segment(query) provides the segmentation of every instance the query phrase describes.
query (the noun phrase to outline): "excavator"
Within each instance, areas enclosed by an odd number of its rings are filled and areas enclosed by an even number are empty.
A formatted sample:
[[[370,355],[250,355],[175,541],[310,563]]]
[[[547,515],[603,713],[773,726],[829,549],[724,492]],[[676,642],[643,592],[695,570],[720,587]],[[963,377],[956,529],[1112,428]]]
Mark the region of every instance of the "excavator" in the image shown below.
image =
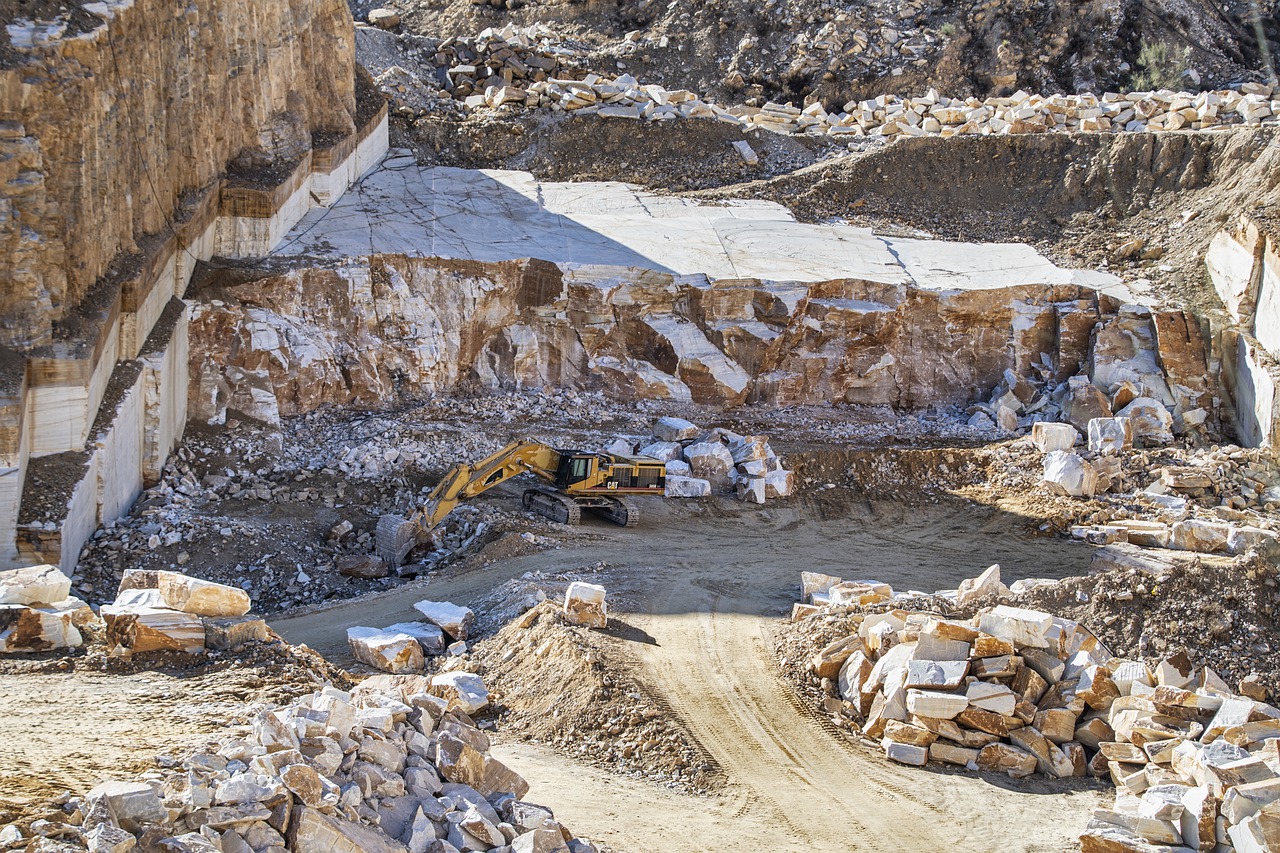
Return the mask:
[[[433,489],[422,506],[408,519],[395,515],[382,515],[376,529],[376,549],[389,566],[399,567],[412,549],[430,538],[431,533],[461,501],[476,496],[526,471],[540,478],[546,484],[524,490],[522,506],[549,519],[566,524],[578,524],[584,509],[616,524],[630,528],[639,522],[638,508],[623,495],[664,494],[666,473],[665,463],[652,458],[615,455],[601,452],[562,450],[533,440],[517,440],[479,462],[455,466]]]

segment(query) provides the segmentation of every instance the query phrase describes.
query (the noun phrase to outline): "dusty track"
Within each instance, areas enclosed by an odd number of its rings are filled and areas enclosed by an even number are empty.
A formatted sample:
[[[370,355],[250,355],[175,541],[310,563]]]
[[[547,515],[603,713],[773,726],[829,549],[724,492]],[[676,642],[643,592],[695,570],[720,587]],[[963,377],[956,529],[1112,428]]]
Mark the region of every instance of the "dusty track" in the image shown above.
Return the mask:
[[[1012,786],[1004,779],[899,767],[836,734],[821,718],[800,707],[777,675],[766,635],[790,606],[799,570],[810,568],[892,581],[898,588],[948,586],[997,558],[1012,570],[1008,576],[1057,576],[1085,571],[1089,549],[1027,534],[1027,520],[960,503],[914,510],[901,505],[829,500],[785,503],[760,509],[730,503],[645,505],[649,518],[637,531],[600,527],[601,538],[552,552],[500,562],[479,571],[275,622],[284,637],[342,657],[344,627],[412,618],[411,602],[426,595],[464,601],[481,596],[503,580],[530,570],[556,571],[606,560],[610,591],[635,605],[624,621],[650,638],[644,643],[619,639],[620,659],[634,662],[631,676],[668,707],[722,772],[726,787],[707,797],[680,796],[634,780],[612,777],[538,747],[499,741],[498,750],[531,778],[533,799],[545,802],[578,831],[632,853],[686,849],[733,851],[960,850],[1058,851],[1073,845],[1098,794],[1041,782]]]

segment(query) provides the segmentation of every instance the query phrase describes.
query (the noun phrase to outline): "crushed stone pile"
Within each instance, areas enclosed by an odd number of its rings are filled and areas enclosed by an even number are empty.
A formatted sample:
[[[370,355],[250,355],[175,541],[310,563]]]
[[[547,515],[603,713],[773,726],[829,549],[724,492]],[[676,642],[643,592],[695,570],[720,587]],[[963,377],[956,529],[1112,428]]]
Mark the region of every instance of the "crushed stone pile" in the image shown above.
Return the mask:
[[[36,820],[24,831],[15,825],[0,830],[6,847],[23,846],[34,853],[165,850],[198,853],[358,850],[368,853],[455,853],[462,851],[584,853],[598,849],[557,822],[549,809],[521,800],[529,789],[525,780],[489,753],[489,738],[457,704],[432,694],[431,685],[419,676],[380,676],[368,679],[349,692],[328,685],[289,704],[261,711],[244,737],[225,740],[216,751],[200,752],[137,781],[107,781],[81,797],[67,797],[56,820]]]

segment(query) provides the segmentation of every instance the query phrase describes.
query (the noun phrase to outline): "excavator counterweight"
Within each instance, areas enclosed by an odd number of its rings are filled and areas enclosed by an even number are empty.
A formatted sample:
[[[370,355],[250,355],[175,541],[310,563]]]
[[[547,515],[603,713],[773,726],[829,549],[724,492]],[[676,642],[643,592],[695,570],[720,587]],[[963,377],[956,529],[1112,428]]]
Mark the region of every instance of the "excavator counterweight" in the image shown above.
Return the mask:
[[[559,523],[578,524],[583,509],[614,523],[631,528],[639,522],[638,508],[625,495],[665,493],[665,464],[652,458],[623,456],[599,452],[562,450],[531,440],[520,440],[473,464],[460,464],[449,472],[430,493],[421,507],[408,519],[395,515],[383,515],[378,522],[375,539],[378,553],[392,567],[400,566],[414,546],[420,545],[461,501],[478,495],[522,473],[532,473],[544,484],[524,491],[523,507]]]

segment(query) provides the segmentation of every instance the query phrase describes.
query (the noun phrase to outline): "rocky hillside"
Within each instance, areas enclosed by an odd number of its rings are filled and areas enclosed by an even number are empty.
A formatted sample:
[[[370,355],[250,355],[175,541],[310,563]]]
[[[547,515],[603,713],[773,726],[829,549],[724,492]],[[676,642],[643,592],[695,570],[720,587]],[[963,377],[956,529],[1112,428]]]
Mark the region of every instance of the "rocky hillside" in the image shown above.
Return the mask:
[[[852,98],[938,89],[958,96],[1010,93],[1019,88],[1044,93],[1224,85],[1264,75],[1266,42],[1273,56],[1280,37],[1276,0],[1086,0],[873,0],[864,4],[823,0],[725,0],[712,4],[626,0],[617,3],[577,0],[404,0],[392,6],[402,15],[404,31],[431,37],[469,36],[489,27],[545,23],[572,41],[591,69],[603,73],[624,70],[645,81],[692,89],[727,103],[771,99],[823,103],[832,109]],[[352,0],[353,11],[361,21],[379,1]]]

